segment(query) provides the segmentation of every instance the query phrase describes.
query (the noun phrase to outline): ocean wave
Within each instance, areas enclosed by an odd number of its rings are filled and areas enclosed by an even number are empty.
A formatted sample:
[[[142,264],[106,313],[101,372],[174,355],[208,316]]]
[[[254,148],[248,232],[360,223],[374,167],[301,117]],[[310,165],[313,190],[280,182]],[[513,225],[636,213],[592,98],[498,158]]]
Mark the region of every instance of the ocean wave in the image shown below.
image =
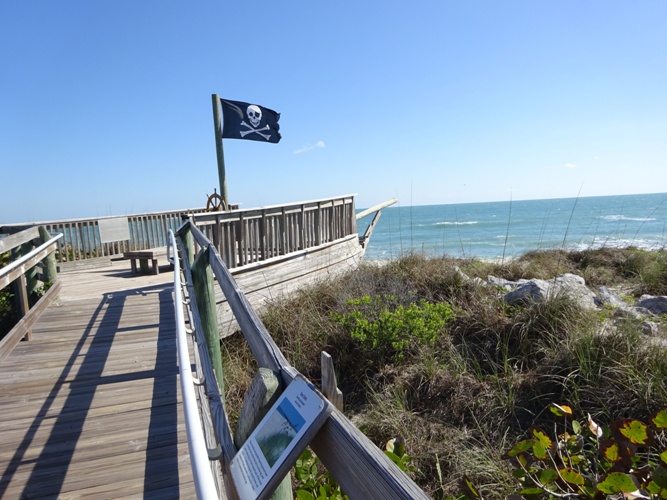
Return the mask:
[[[664,249],[665,247],[665,243],[657,240],[643,239],[611,239],[597,239],[591,242],[581,242],[570,247],[580,251],[590,249],[613,248],[618,249],[631,247],[635,247],[641,249],[654,251]]]
[[[434,224],[437,225],[471,225],[478,224],[478,221],[471,221],[453,222],[445,221],[443,222],[438,222]]]
[[[642,222],[655,221],[657,218],[646,218],[630,217],[622,215],[606,215],[598,217],[604,220],[613,221],[633,221]]]

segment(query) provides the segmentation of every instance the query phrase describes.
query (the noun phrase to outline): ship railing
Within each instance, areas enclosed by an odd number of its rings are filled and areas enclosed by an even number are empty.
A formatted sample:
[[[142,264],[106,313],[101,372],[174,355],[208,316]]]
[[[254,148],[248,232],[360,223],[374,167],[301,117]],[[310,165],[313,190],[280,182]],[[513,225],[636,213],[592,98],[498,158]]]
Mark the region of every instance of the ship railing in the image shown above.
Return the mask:
[[[203,208],[178,210],[121,216],[103,217],[1,225],[0,234],[11,234],[41,224],[51,233],[59,233],[63,235],[56,252],[56,259],[61,270],[107,264],[113,259],[122,259],[125,252],[150,249],[168,246],[168,230],[176,231],[185,218],[191,218],[213,244],[229,269],[277,258],[302,250],[306,250],[357,233],[354,200],[354,194],[259,208],[233,210],[220,212],[208,212]]]
[[[0,257],[8,262],[0,270],[0,294],[9,286],[16,303],[14,309],[17,313],[18,320],[0,340],[0,362],[22,339],[30,340],[32,335],[32,326],[50,303],[56,298],[61,286],[58,280],[54,254],[62,234],[52,236],[43,226],[26,229],[12,235],[0,238]]]
[[[233,440],[225,407],[222,374],[215,369],[208,348],[221,349],[215,314],[212,323],[200,308],[215,308],[215,298],[212,305],[206,305],[213,294],[209,292],[217,285],[222,290],[239,325],[242,334],[260,368],[271,370],[286,388],[299,373],[287,360],[238,286],[216,248],[203,232],[189,220],[177,230],[173,260],[181,259],[179,268],[184,278],[181,287],[184,296],[178,300],[185,305],[185,311],[183,328],[192,331],[196,372],[194,384],[198,395],[200,418],[188,417],[191,426],[201,425],[207,455],[214,465],[208,473],[212,478],[202,479],[201,485],[215,484],[217,493],[222,498],[236,498],[229,465],[237,450]],[[349,498],[382,499],[425,499],[429,497],[346,417],[340,409],[334,408],[328,419],[310,442],[310,446]],[[179,354],[181,369],[190,370],[190,360],[183,347],[183,355]],[[334,405],[338,404],[330,387],[321,390]],[[204,457],[202,440],[197,437],[199,457]],[[197,278],[196,293],[193,282],[193,273]]]
[[[33,227],[42,226],[51,234],[62,234],[55,253],[56,261],[61,270],[109,264],[110,260],[122,259],[125,252],[163,247],[168,246],[168,230],[176,230],[188,216],[205,211],[204,207],[119,216],[98,217],[0,225],[0,234],[13,234]]]
[[[336,197],[258,208],[193,214],[191,218],[194,223],[214,246],[228,269],[233,269],[258,262],[279,258],[289,254],[326,244],[357,233],[357,226],[355,214],[354,195],[345,195]]]

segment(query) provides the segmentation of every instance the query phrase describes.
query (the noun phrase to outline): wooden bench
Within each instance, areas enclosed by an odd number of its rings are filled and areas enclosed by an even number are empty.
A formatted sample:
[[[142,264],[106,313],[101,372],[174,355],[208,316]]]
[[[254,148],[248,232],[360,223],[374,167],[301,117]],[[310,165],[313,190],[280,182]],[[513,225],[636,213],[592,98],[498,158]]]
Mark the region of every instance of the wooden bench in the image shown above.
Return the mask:
[[[138,273],[136,260],[139,260],[139,267],[142,273],[148,273],[149,269],[149,259],[152,263],[152,274],[156,275],[159,274],[158,259],[158,255],[166,255],[166,250],[163,248],[156,248],[152,249],[140,250],[124,252],[123,258],[131,260],[131,269],[133,273]]]

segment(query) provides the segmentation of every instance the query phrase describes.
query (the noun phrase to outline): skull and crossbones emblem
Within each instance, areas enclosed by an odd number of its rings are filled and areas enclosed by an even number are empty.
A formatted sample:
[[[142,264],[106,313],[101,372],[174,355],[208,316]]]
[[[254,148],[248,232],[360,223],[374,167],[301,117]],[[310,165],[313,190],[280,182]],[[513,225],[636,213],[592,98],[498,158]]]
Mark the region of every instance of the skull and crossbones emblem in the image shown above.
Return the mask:
[[[268,124],[261,128],[256,128],[260,125],[262,117],[262,111],[260,107],[256,105],[249,105],[246,110],[246,114],[248,118],[249,124],[242,120],[240,125],[247,127],[247,130],[239,132],[242,138],[249,134],[256,133],[268,140],[272,136],[261,132],[271,130]]]

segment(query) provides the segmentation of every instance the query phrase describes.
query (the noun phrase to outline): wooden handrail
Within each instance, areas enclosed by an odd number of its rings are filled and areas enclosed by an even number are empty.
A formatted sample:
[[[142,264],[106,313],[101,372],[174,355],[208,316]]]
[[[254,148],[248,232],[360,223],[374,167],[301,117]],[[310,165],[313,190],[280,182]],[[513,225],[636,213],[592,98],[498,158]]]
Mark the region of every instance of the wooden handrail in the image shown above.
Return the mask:
[[[0,238],[0,254],[7,252],[15,248],[40,237],[39,231],[37,227],[33,227],[15,234]]]
[[[383,452],[362,433],[339,410],[335,409],[311,443],[312,448],[345,492],[350,498],[379,499],[425,499],[429,498],[413,481],[385,456]],[[250,348],[260,367],[268,368],[278,373],[286,386],[299,373],[287,360],[276,344],[236,283],[217,251],[203,233],[188,220],[178,231],[183,247],[187,249],[187,239],[192,237],[201,251],[208,251],[209,262],[218,284],[222,290]],[[217,424],[216,429],[223,433],[229,432],[228,426]],[[224,406],[216,404],[216,411],[224,411]],[[223,442],[230,440],[230,436],[220,436]]]
[[[0,360],[10,353],[22,338],[31,339],[31,327],[46,308],[56,297],[60,289],[60,283],[57,278],[55,261],[53,257],[58,242],[62,237],[62,233],[52,237],[42,226],[25,230],[0,240],[0,253],[10,252],[15,260],[0,270],[0,291],[11,284],[18,301],[19,322],[0,340]],[[31,307],[28,287],[31,291],[35,291],[39,279],[51,286]],[[38,278],[35,267],[41,264],[42,275]],[[26,251],[25,255],[19,254]],[[36,248],[30,248],[37,244]]]
[[[55,244],[63,235],[59,234],[54,237],[15,261],[0,269],[0,290],[4,288],[25,273],[29,269],[35,266],[49,254],[55,251]]]
[[[9,224],[0,225],[0,234],[11,234],[7,237],[0,238],[0,242],[8,240],[9,245],[17,232],[28,229],[36,229],[35,225],[40,225],[50,232],[63,234],[56,253],[57,260],[62,270],[70,266],[99,262],[107,262],[113,258],[121,259],[126,251],[142,250],[167,246],[168,229],[176,230],[181,224],[184,218],[205,210],[203,208],[155,212],[117,216],[94,217],[29,223]]]

